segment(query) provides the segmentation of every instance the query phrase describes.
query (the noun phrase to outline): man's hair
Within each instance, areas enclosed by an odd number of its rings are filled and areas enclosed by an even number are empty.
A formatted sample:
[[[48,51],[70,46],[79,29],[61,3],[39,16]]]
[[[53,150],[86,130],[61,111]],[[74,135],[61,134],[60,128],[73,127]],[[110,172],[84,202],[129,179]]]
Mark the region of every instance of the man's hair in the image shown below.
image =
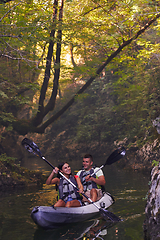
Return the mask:
[[[90,158],[90,159],[93,163],[93,158],[91,154],[85,154],[83,158]]]

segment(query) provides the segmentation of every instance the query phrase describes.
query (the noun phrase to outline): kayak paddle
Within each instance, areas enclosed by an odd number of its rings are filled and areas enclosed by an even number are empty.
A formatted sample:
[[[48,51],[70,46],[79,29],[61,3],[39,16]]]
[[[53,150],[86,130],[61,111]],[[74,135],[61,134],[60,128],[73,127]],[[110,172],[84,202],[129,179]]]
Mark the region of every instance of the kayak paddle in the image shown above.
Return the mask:
[[[91,174],[90,177],[91,177],[101,169],[107,165],[110,165],[119,160],[124,156],[125,156],[126,152],[125,148],[124,147],[120,147],[114,151],[107,159],[105,163],[106,164],[104,164]]]
[[[24,138],[21,143],[24,148],[29,152],[39,156],[41,158],[47,163],[54,169],[56,169],[55,168],[50,162],[46,160],[44,156],[42,156],[42,154],[38,146],[31,140],[27,138]],[[107,220],[109,218],[111,221],[116,222],[121,221],[121,219],[111,212],[108,211],[108,210],[100,208],[100,207],[87,196],[83,193],[81,193],[84,197],[88,199],[88,201],[94,205],[99,211],[104,219]],[[71,184],[75,189],[79,191],[79,190],[76,185],[75,185],[59,171],[59,174]]]

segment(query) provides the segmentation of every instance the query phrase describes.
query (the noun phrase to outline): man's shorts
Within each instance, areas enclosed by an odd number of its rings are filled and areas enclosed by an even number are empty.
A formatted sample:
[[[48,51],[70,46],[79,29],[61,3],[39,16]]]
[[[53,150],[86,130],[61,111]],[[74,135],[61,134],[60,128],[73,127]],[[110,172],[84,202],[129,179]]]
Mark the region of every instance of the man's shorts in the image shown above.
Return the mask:
[[[100,189],[96,189],[98,197],[97,195],[97,202],[103,195],[102,190]],[[86,196],[90,198],[91,198],[90,191],[92,190],[87,190],[85,193]],[[88,200],[83,196],[83,200],[84,202]]]

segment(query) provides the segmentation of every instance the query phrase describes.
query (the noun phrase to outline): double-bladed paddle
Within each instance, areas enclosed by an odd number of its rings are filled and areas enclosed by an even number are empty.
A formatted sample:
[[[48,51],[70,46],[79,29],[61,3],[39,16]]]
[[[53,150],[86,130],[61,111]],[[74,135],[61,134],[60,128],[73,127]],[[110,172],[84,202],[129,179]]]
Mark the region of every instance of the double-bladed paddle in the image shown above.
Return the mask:
[[[113,152],[112,153],[107,159],[105,163],[106,164],[101,165],[101,167],[100,167],[89,176],[91,177],[95,174],[101,169],[107,165],[110,165],[119,160],[124,156],[125,156],[126,152],[125,148],[124,147],[120,147]]]
[[[23,145],[28,152],[29,150],[29,152],[39,156],[41,158],[47,163],[54,169],[56,168],[50,163],[50,162],[46,160],[44,156],[42,156],[42,154],[39,148],[34,142],[27,138],[24,138],[22,141],[22,147]],[[116,222],[121,221],[121,219],[111,212],[108,211],[108,210],[100,208],[100,207],[87,196],[83,193],[81,193],[84,197],[88,199],[88,201],[94,205],[99,211],[105,220],[107,220],[109,218],[111,221]],[[59,171],[59,174],[69,182],[73,187],[79,191],[79,190],[76,185],[75,185]],[[110,162],[115,162],[112,160],[107,161],[111,164]],[[114,156],[117,157],[117,154]],[[108,159],[110,158],[111,160],[110,156]],[[112,157],[113,159],[113,156]]]

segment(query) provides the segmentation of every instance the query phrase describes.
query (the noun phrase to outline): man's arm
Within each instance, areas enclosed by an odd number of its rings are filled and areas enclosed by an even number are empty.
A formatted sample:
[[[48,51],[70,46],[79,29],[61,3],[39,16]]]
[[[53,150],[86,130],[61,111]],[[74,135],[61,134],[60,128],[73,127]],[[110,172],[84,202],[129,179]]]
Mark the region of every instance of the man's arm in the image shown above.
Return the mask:
[[[77,172],[76,175],[79,177],[82,170],[81,170]]]
[[[98,178],[90,177],[90,175],[89,175],[85,178],[87,183],[87,181],[92,181],[99,185],[103,185],[104,186],[106,182],[105,179],[104,175],[99,176]]]

